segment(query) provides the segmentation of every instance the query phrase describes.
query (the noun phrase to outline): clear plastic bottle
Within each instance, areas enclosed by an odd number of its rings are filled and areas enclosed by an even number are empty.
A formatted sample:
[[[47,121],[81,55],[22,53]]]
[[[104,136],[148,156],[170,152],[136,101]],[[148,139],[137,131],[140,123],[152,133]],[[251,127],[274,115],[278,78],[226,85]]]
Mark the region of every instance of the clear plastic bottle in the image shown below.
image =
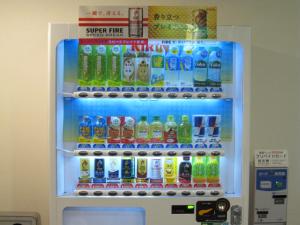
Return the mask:
[[[180,125],[179,124],[178,133],[178,137],[179,143],[189,144],[192,143],[192,126],[190,122],[189,121],[189,117],[186,115],[182,115],[182,121]]]
[[[163,141],[163,125],[160,120],[160,118],[159,116],[155,116],[153,117],[153,121],[150,125],[150,139],[151,143],[162,143]]]
[[[147,121],[147,117],[145,116],[141,116],[140,122],[137,124],[136,131],[136,142],[139,143],[148,143],[149,141],[149,125]]]
[[[164,127],[164,142],[167,143],[176,143],[178,142],[177,137],[177,125],[174,119],[174,116],[172,115],[168,115],[167,120]]]

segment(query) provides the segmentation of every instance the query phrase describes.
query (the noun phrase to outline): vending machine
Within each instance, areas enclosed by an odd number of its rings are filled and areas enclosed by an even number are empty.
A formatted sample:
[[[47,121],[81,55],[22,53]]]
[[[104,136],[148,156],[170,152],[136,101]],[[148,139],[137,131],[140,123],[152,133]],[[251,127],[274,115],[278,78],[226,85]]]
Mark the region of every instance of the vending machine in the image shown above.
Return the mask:
[[[210,21],[215,8],[192,7],[109,7],[82,7],[78,24],[49,24],[49,31],[50,133],[51,186],[50,207],[50,225],[111,225],[170,225],[189,224],[248,225],[249,147],[250,48],[250,29],[246,27],[224,26],[213,27]]]

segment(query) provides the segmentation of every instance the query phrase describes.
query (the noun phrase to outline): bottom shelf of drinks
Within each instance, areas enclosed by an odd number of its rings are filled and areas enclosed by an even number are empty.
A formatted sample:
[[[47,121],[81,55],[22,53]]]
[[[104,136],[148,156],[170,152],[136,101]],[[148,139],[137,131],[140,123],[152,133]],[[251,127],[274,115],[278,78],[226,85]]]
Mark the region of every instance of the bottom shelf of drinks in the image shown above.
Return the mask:
[[[79,196],[181,196],[185,197],[192,196],[220,196],[224,194],[220,182],[220,156],[185,156],[183,157],[161,157],[157,158],[135,157],[116,157],[94,158],[80,158],[80,175],[78,183],[74,193]]]

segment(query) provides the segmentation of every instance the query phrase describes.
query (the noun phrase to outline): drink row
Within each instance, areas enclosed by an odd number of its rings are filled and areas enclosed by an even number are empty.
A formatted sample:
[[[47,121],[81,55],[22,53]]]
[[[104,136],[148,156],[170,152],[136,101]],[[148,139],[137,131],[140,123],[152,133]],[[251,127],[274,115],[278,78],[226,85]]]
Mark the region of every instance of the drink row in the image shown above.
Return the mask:
[[[196,156],[192,157],[192,161],[188,156],[181,158],[177,157],[155,158],[150,159],[139,157],[125,157],[121,158],[117,157],[107,158],[96,158],[93,160],[86,158],[80,158],[80,173],[79,182],[82,183],[139,183],[159,183],[172,184],[183,183],[206,184],[204,183],[213,184],[219,184],[220,180],[220,161],[219,156]]]
[[[131,87],[135,86],[172,87],[221,87],[221,64],[222,48],[215,46],[208,47],[202,46],[187,45],[181,46],[177,45],[135,46],[126,46],[116,45],[112,46],[106,45],[79,45],[79,73],[78,82],[80,86],[120,86]]]
[[[182,115],[180,123],[178,125],[176,122],[173,115],[168,115],[165,124],[162,123],[159,116],[154,116],[152,122],[149,124],[146,116],[141,116],[138,123],[132,116],[109,116],[106,118],[102,116],[97,116],[93,118],[89,116],[83,116],[79,125],[79,136],[78,141],[81,143],[114,143],[112,144],[121,143],[129,144],[136,143],[144,144],[147,143],[165,143],[169,144],[178,143],[189,144],[193,143],[197,144],[201,144],[205,143],[207,138],[211,138],[218,141],[220,137],[220,127],[221,115],[210,115],[206,116],[202,115],[192,115],[192,123],[189,122],[189,115]]]

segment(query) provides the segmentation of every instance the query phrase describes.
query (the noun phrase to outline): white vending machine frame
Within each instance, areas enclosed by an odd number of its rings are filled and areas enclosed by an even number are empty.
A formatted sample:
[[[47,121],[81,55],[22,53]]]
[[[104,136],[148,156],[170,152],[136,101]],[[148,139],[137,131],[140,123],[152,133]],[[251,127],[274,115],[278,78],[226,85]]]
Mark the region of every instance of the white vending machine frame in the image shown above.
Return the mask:
[[[57,137],[56,133],[57,127],[57,108],[56,51],[57,46],[62,40],[69,39],[78,39],[77,28],[77,24],[74,23],[70,24],[49,24],[49,60],[50,116],[49,120],[50,132],[49,152],[50,162],[50,177],[51,181],[50,194],[50,225],[62,225],[64,222],[63,214],[65,209],[69,207],[91,207],[109,208],[113,207],[124,208],[137,207],[145,209],[145,224],[150,225],[157,225],[170,224],[174,225],[185,224],[201,224],[196,221],[195,214],[177,215],[171,215],[171,205],[195,205],[197,201],[206,200],[216,200],[220,197],[156,197],[155,196],[139,197],[134,196],[130,197],[121,196],[113,197],[104,196],[96,197],[62,196],[57,196],[57,181],[58,177],[57,166]],[[238,43],[241,47],[242,59],[236,59],[233,66],[238,69],[234,72],[242,74],[234,82],[240,87],[235,89],[234,96],[243,96],[234,100],[234,118],[243,125],[234,130],[234,137],[242,137],[234,140],[237,144],[238,148],[235,152],[235,168],[234,172],[236,176],[241,178],[234,181],[239,183],[240,190],[238,194],[226,194],[222,196],[230,201],[231,206],[237,205],[242,207],[242,225],[248,225],[249,185],[249,136],[250,126],[249,122],[250,106],[250,97],[251,41],[251,29],[248,27],[224,26],[218,26],[218,41],[230,41]],[[228,221],[230,221],[230,209],[228,215]]]

